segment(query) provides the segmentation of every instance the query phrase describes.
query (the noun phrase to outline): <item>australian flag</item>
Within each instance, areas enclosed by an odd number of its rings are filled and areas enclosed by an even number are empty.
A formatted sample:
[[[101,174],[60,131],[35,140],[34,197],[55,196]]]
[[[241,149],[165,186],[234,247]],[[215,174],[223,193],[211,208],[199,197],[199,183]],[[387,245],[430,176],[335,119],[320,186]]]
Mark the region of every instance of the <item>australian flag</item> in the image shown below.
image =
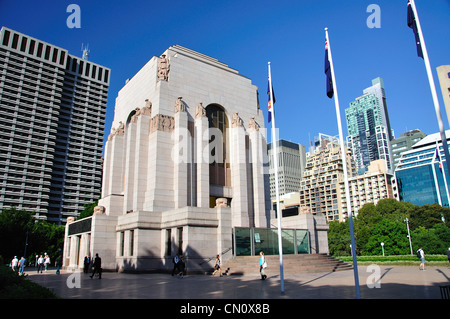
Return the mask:
[[[332,98],[334,93],[332,80],[330,62],[328,56],[328,44],[326,41],[325,46],[325,64],[326,84],[326,92],[328,97],[331,98]]]
[[[267,93],[268,95],[268,121],[270,124],[272,117],[272,113],[274,109],[273,106],[275,102],[275,96],[273,88],[273,86],[272,86],[273,104],[271,100],[270,87],[270,80],[268,83]]]
[[[407,8],[407,25],[413,30],[415,38],[416,43],[417,53],[419,57],[423,58],[423,54],[417,27],[416,20],[413,10],[411,6],[410,1],[408,1]]]

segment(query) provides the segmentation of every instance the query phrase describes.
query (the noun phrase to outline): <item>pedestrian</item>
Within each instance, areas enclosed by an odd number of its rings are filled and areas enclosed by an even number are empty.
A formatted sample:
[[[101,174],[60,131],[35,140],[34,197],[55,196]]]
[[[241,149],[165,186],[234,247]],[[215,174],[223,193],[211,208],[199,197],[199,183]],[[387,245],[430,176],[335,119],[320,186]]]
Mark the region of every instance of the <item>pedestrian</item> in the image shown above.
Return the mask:
[[[178,272],[177,277],[183,279],[184,277],[184,275],[185,265],[183,256],[181,256],[178,263],[179,274]]]
[[[212,275],[214,276],[217,271],[219,272],[221,278],[222,276],[222,274],[220,264],[220,262],[219,253],[216,257],[214,268],[215,269]]]
[[[60,274],[60,269],[62,265],[62,256],[60,255],[59,254],[55,261],[56,270],[56,274],[60,275],[58,274]]]
[[[267,275],[265,273],[265,268],[267,267],[267,263],[266,263],[263,251],[261,251],[260,254],[260,263],[259,261],[260,268],[261,280],[265,280],[267,277]]]
[[[42,270],[44,267],[44,259],[42,255],[41,254],[37,261],[37,271],[39,274],[39,270],[42,274]]]
[[[47,272],[49,264],[50,264],[50,258],[46,253],[44,260],[45,273],[46,272]]]
[[[90,262],[90,258],[87,254],[84,258],[84,267],[83,269],[84,273],[88,273],[89,269]]]
[[[421,262],[420,267],[419,265],[419,270],[425,270],[425,254],[422,248],[421,246],[417,252]]]
[[[18,261],[17,256],[14,256],[14,257],[11,262],[11,267],[14,272],[16,272],[18,269],[18,265],[19,259]]]
[[[173,266],[172,275],[173,277],[176,271],[178,274],[179,267],[179,263],[180,259],[178,254],[174,256],[172,260],[173,262]]]
[[[94,264],[93,262],[94,269],[92,275],[90,276],[91,278],[92,279],[96,272],[99,276],[99,279],[101,279],[102,272],[101,263],[101,259],[98,255],[98,253],[96,253],[96,257],[94,259]]]
[[[446,253],[448,258],[449,264],[450,262],[450,247],[449,247]]]
[[[23,257],[22,256],[19,262],[19,274],[23,274],[24,273],[24,269],[26,261],[27,260]]]

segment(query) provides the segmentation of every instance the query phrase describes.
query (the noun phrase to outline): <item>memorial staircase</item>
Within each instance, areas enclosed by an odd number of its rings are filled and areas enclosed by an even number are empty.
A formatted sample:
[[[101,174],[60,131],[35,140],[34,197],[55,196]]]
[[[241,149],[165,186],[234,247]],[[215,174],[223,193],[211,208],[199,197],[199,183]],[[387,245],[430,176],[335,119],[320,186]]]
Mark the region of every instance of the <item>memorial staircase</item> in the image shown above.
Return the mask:
[[[343,271],[353,269],[352,265],[337,259],[327,254],[302,254],[300,255],[283,255],[283,273],[286,274],[311,273],[317,273]],[[223,275],[259,275],[259,256],[237,256],[239,257],[234,257],[225,263],[222,268]],[[280,271],[280,261],[278,255],[266,255],[265,259],[268,265],[265,273],[270,276],[279,275]]]

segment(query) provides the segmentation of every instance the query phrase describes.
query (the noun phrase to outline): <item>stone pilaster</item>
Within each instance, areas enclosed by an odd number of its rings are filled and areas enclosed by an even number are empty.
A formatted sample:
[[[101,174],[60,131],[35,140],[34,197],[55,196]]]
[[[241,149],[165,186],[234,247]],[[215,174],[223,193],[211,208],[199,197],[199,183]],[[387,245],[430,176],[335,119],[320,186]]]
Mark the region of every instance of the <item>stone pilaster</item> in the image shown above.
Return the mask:
[[[209,137],[208,130],[209,126],[207,116],[200,116],[195,119],[195,144],[196,150],[195,150],[197,173],[197,207],[209,208],[209,165],[208,161],[209,157]]]

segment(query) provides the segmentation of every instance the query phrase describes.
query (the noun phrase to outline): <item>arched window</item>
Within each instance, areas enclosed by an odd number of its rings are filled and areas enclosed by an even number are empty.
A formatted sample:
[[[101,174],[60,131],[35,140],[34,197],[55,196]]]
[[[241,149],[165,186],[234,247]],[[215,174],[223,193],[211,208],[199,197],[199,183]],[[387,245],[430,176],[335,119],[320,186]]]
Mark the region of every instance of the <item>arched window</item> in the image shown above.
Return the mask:
[[[228,147],[227,149],[228,141],[227,130],[229,126],[227,116],[223,107],[217,104],[211,104],[206,107],[206,114],[208,119],[210,131],[210,142],[209,140],[211,161],[210,166],[210,184],[224,186],[231,186],[230,179],[228,153]]]

